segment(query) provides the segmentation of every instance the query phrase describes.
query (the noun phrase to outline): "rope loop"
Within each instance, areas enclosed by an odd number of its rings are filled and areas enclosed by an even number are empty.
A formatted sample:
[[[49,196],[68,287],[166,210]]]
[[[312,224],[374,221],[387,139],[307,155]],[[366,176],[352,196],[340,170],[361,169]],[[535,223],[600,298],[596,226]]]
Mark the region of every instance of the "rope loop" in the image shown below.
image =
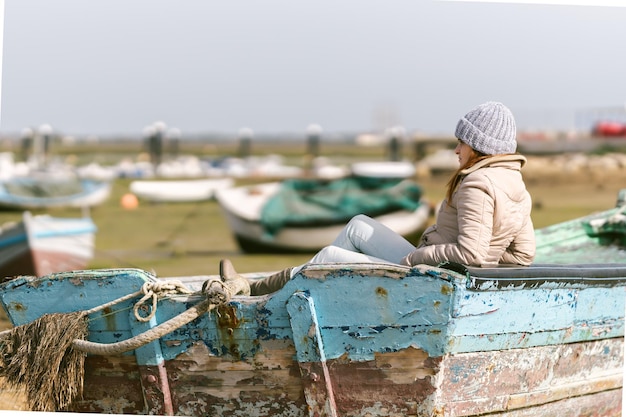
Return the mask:
[[[141,292],[143,296],[140,300],[136,302],[133,308],[134,315],[137,320],[141,322],[149,322],[154,316],[156,314],[158,299],[173,294],[188,294],[193,293],[183,285],[182,282],[175,280],[171,280],[167,281],[146,282],[142,285]],[[144,304],[147,304],[148,300],[151,300],[150,312],[145,316],[140,315],[140,310]]]
[[[209,279],[203,283],[202,292],[205,296],[208,301],[215,305],[219,305],[226,304],[232,297],[232,296],[224,282],[220,279],[214,278],[216,279]]]

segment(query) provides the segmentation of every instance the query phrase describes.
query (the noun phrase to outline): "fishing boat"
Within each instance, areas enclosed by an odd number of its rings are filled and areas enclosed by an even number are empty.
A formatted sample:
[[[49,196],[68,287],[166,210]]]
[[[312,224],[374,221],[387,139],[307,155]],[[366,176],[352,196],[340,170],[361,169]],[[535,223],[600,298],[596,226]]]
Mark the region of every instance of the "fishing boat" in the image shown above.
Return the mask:
[[[393,264],[310,264],[299,272],[279,292],[255,297],[238,295],[216,299],[210,289],[220,278],[212,276],[161,278],[139,269],[113,269],[63,272],[42,277],[19,277],[0,285],[0,301],[16,328],[0,334],[4,375],[11,359],[28,339],[22,327],[43,328],[38,321],[51,314],[48,322],[57,323],[66,315],[84,312],[86,330],[71,340],[70,348],[84,358],[84,374],[76,391],[62,409],[84,412],[202,416],[211,415],[248,416],[491,416],[506,417],[553,416],[620,416],[622,404],[626,267],[621,258],[587,264],[573,253],[569,257],[581,263],[537,263],[529,267],[477,268],[448,263],[437,266],[418,265],[411,268]],[[590,234],[608,229],[599,213],[579,223],[591,225]],[[595,236],[588,241],[591,245],[622,244]],[[44,350],[27,358],[51,360]],[[568,249],[581,255],[586,249],[583,244]],[[256,280],[267,273],[249,273],[244,276]],[[561,237],[575,229],[567,222]],[[18,360],[16,369],[31,369]],[[70,320],[64,319],[63,334]]]
[[[75,339],[71,348],[85,352],[83,390],[66,406],[69,411],[127,414],[265,416],[543,416],[620,416],[621,409],[626,265],[582,265],[484,269],[386,265],[343,264],[309,266],[275,294],[257,297],[235,296],[224,304],[209,304],[201,289],[208,277],[187,277],[164,281],[142,270],[124,269],[64,272],[40,278],[19,277],[0,286],[1,302],[15,326],[24,325],[46,314],[91,310],[115,300],[125,300],[89,316],[88,340]],[[175,283],[188,291],[164,296],[155,304],[142,304],[143,290]]]
[[[0,229],[0,270],[2,274],[1,278],[23,275],[42,276],[57,272],[84,269],[94,255],[95,234],[97,229],[90,217],[71,218],[53,217],[49,215],[33,215],[26,210],[19,222],[10,222],[3,225]]]
[[[14,176],[0,183],[0,208],[25,210],[55,208],[82,208],[100,205],[110,197],[112,182],[81,178],[63,173],[56,175],[50,172],[42,172],[19,176]]]
[[[535,263],[543,263],[547,262],[567,264],[578,263],[599,263],[626,262],[626,189],[621,189],[618,194],[615,207],[578,218],[535,230],[536,242],[536,250]]]
[[[358,177],[381,178],[392,178],[397,179],[401,178],[405,179],[414,177],[416,173],[416,168],[414,164],[408,161],[362,161],[353,163],[350,166],[350,170],[352,174]]]
[[[151,202],[190,202],[207,201],[213,199],[217,190],[233,187],[234,181],[232,178],[212,178],[209,179],[169,180],[136,180],[131,182],[129,186],[130,192],[140,199]]]
[[[241,250],[250,253],[275,253],[314,252],[330,244],[351,217],[357,214],[367,214],[407,238],[412,238],[424,229],[431,212],[430,204],[422,197],[420,187],[411,180],[361,179],[354,177],[325,180],[294,179],[280,182],[270,182],[218,190],[215,197]]]

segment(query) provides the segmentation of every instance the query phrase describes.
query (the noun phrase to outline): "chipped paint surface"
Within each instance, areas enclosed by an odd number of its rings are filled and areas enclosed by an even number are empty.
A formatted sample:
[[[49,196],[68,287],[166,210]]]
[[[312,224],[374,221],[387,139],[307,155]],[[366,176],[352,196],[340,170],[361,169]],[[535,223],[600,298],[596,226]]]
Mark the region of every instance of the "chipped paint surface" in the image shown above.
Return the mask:
[[[448,355],[442,358],[430,358],[422,350],[411,348],[402,351],[378,354],[373,361],[351,362],[344,358],[327,362],[339,416],[472,416],[490,412],[500,416],[618,416],[621,409],[621,365],[617,359],[622,352],[623,344],[618,338],[589,345],[584,343],[526,350]],[[294,359],[295,349],[287,343],[274,341],[260,350],[266,353],[249,362],[230,361],[211,355],[200,344],[167,365],[176,414],[197,416],[216,415],[241,416],[308,416],[310,410],[304,394],[306,386],[314,387],[322,381],[315,378],[303,379]],[[141,391],[137,365],[122,358],[118,360],[90,364],[91,373],[86,380],[87,389],[84,401],[76,403],[75,411],[135,413]],[[549,414],[549,410],[571,409],[567,414]],[[128,391],[123,401],[117,401],[120,390]],[[118,380],[121,374],[136,375],[128,380]],[[321,364],[307,363],[310,370],[319,369]],[[572,366],[573,360],[582,361],[578,366]],[[113,384],[116,389],[102,389]],[[92,371],[99,368],[96,378]]]
[[[583,396],[598,392],[612,391],[616,397],[621,395],[622,377],[623,338],[617,338],[589,342],[487,352],[476,352],[449,356],[444,360],[443,371],[439,376],[441,383],[436,400],[445,414],[451,416],[474,415],[480,414],[487,410],[498,412],[536,406],[553,401],[563,401],[571,397]],[[616,404],[617,397],[611,401]]]
[[[551,270],[552,275],[517,280],[516,274],[544,273],[539,269],[484,270],[478,287],[470,285],[471,275],[421,265],[412,269],[391,265],[319,265],[305,269],[274,295],[259,297],[239,297],[134,352],[113,356],[91,356],[87,357],[84,400],[74,403],[75,410],[87,412],[244,416],[474,416],[482,414],[511,417],[557,415],[559,410],[569,410],[567,416],[614,416],[621,405],[626,266],[611,269],[608,281],[585,275],[602,275],[602,270],[582,267],[565,271]],[[145,282],[157,279],[142,271],[126,269],[65,273],[39,279],[20,278],[0,286],[1,301],[15,325],[26,323],[46,313],[89,309],[138,290]],[[203,299],[199,294],[163,298],[151,323],[139,323],[132,314],[133,299],[92,316],[89,339],[108,344],[129,338],[180,314]]]

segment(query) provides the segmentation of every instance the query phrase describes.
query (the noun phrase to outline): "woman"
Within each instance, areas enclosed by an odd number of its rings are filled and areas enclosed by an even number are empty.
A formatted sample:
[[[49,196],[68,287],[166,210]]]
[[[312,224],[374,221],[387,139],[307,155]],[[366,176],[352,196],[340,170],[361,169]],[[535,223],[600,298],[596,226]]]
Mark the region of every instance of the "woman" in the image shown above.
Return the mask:
[[[316,254],[309,263],[360,262],[395,263],[410,266],[420,264],[437,265],[445,261],[480,267],[495,266],[501,264],[530,265],[535,256],[535,238],[531,215],[532,202],[521,175],[521,169],[526,162],[525,157],[516,153],[516,125],[511,111],[500,102],[487,102],[473,109],[458,121],[455,133],[458,143],[455,149],[459,162],[459,168],[449,181],[446,196],[438,212],[436,223],[424,232],[417,247],[383,225],[364,215],[355,216],[344,228],[333,243]],[[305,265],[286,269],[264,279],[250,282],[250,295],[268,294],[279,289]],[[224,281],[242,280],[229,260],[221,260],[220,275]]]

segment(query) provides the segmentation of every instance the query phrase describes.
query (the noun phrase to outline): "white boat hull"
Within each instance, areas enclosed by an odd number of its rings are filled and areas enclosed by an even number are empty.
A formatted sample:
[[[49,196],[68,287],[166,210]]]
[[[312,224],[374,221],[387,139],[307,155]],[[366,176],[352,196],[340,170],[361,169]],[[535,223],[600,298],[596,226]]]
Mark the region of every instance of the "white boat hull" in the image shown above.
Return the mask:
[[[6,184],[0,185],[0,207],[15,209],[22,209],[26,210],[33,209],[58,208],[81,208],[98,206],[108,199],[111,193],[112,183],[105,181],[97,181],[82,179],[80,182],[81,190],[74,194],[58,196],[47,196],[25,195],[12,194],[7,187]]]
[[[270,235],[266,233],[260,221],[260,213],[263,206],[267,201],[280,187],[280,182],[263,184],[247,187],[238,187],[220,191],[215,195],[218,201],[234,236],[242,250],[249,252],[265,253],[270,252],[314,252],[330,244],[344,227],[345,223],[326,225],[302,226],[303,227],[287,226],[282,228],[274,234]],[[430,214],[430,206],[424,202],[414,211],[399,210],[375,217],[375,219],[405,237],[411,237],[421,231],[424,227]]]
[[[216,191],[222,189],[231,187],[234,183],[233,178],[221,178],[219,179],[176,180],[152,181],[132,181],[129,186],[130,192],[134,194],[140,199],[153,202],[187,202],[204,201],[213,199]]]

